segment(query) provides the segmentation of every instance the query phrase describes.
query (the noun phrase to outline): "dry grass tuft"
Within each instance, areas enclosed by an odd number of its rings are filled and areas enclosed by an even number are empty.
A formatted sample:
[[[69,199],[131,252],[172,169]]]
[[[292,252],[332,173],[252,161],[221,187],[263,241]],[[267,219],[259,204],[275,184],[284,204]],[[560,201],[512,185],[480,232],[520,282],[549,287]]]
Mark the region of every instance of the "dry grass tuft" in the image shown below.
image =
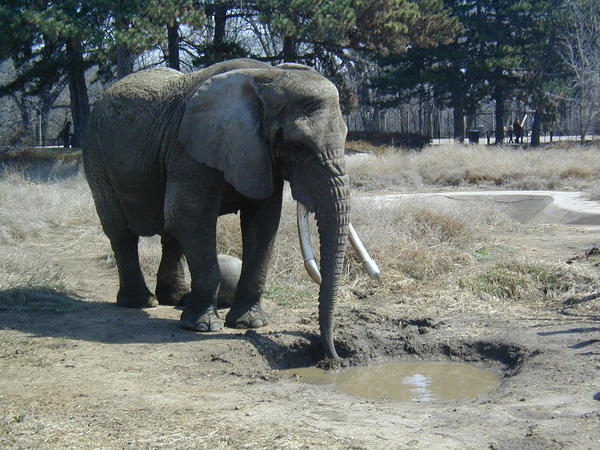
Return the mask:
[[[351,219],[367,248],[380,267],[383,275],[379,281],[370,280],[365,274],[357,256],[352,248],[348,246],[344,287],[360,297],[375,294],[388,295],[414,293],[417,289],[436,283],[440,278],[476,264],[478,256],[477,251],[487,241],[492,230],[510,230],[515,225],[509,218],[500,214],[491,203],[466,203],[459,211],[439,198],[430,198],[427,202],[419,200],[398,201],[383,208],[369,197],[353,208]]]
[[[591,280],[583,276],[554,265],[516,260],[500,261],[485,272],[467,280],[461,280],[461,286],[471,288],[481,299],[490,296],[500,299],[531,303],[552,303],[568,294],[573,294],[578,286],[588,284]]]
[[[57,313],[72,311],[74,304],[73,299],[66,293],[59,290],[46,287],[26,287],[22,288],[13,288],[0,291],[0,311],[11,311],[11,313],[25,313],[25,314],[37,312],[50,313],[48,312]]]

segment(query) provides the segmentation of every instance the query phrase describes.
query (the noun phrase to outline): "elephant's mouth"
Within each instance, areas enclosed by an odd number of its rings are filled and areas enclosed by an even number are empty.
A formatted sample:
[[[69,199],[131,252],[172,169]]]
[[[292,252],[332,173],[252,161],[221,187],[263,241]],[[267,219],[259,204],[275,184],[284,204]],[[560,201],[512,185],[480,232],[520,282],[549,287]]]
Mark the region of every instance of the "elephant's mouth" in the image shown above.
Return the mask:
[[[322,280],[319,268],[316,262],[312,245],[310,238],[310,226],[308,216],[309,213],[306,207],[301,203],[297,201],[297,220],[299,239],[305,267],[310,277],[315,283],[320,284]],[[366,271],[371,278],[378,279],[380,275],[380,270],[376,262],[371,258],[353,226],[350,222],[349,227],[349,240],[353,247],[357,252],[361,260]]]

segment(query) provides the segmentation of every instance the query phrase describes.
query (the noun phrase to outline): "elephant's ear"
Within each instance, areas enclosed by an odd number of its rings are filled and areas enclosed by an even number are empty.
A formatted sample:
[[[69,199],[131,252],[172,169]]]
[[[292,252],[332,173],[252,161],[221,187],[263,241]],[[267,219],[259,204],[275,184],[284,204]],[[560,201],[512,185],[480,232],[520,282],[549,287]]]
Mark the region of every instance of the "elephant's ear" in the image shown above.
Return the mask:
[[[223,172],[226,181],[233,185],[238,192],[250,198],[261,199],[271,196],[273,189],[273,178],[269,145],[263,133],[262,124],[262,104],[254,89],[251,75],[240,71],[233,71],[212,77],[201,85],[186,106],[179,129],[178,140],[183,149],[195,160]]]

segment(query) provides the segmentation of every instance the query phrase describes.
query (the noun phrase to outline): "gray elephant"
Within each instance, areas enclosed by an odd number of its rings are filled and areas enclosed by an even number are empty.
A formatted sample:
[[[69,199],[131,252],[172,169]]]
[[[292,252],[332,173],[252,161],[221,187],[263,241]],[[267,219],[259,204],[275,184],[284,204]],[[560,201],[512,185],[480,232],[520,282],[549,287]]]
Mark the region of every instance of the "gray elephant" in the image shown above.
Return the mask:
[[[264,326],[269,318],[260,305],[274,240],[279,225],[284,179],[290,183],[293,197],[317,216],[321,249],[321,285],[319,295],[319,317],[321,336],[326,354],[333,359],[338,358],[333,342],[332,318],[344,257],[348,228],[348,203],[349,191],[344,159],[346,128],[340,111],[338,93],[334,85],[316,72],[296,65],[275,67],[257,61],[242,59],[218,64],[187,75],[170,69],[155,69],[138,72],[123,79],[110,88],[94,107],[83,152],[85,172],[103,229],[110,240],[118,267],[120,286],[117,305],[140,308],[179,303],[185,297],[181,326],[196,331],[216,331],[224,326],[215,308],[220,279],[215,243],[217,216],[240,211],[243,246],[243,264],[233,304],[225,319],[226,327],[251,328]],[[162,255],[157,277],[156,297],[148,290],[139,263],[137,247],[139,236],[161,235]],[[186,260],[191,274],[191,292],[184,280],[183,267]]]

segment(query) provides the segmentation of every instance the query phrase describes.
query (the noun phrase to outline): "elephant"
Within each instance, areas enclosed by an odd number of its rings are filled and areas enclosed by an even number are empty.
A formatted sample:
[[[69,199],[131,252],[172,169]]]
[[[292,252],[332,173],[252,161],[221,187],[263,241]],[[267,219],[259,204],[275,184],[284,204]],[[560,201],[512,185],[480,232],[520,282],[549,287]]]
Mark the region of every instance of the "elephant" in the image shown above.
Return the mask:
[[[183,303],[180,326],[199,332],[221,330],[223,325],[235,328],[258,328],[269,322],[261,303],[271,254],[280,219],[284,181],[289,182],[293,198],[316,216],[321,250],[321,283],[319,293],[319,322],[321,338],[326,355],[333,360],[339,359],[333,341],[333,314],[342,271],[349,225],[349,183],[344,160],[346,129],[340,108],[338,91],[332,83],[314,70],[295,64],[278,67],[250,59],[238,59],[221,63],[187,74],[164,68],[147,69],[127,76],[110,87],[94,106],[83,148],[84,169],[103,231],[109,239],[116,260],[119,278],[117,305],[138,308]],[[231,307],[223,322],[215,308],[220,279],[216,248],[216,222],[219,215],[240,212],[243,253],[241,272]],[[162,255],[158,271],[155,295],[149,291],[140,267],[137,248],[139,236],[161,235]],[[186,261],[191,275],[191,288],[184,280],[184,265]]]

